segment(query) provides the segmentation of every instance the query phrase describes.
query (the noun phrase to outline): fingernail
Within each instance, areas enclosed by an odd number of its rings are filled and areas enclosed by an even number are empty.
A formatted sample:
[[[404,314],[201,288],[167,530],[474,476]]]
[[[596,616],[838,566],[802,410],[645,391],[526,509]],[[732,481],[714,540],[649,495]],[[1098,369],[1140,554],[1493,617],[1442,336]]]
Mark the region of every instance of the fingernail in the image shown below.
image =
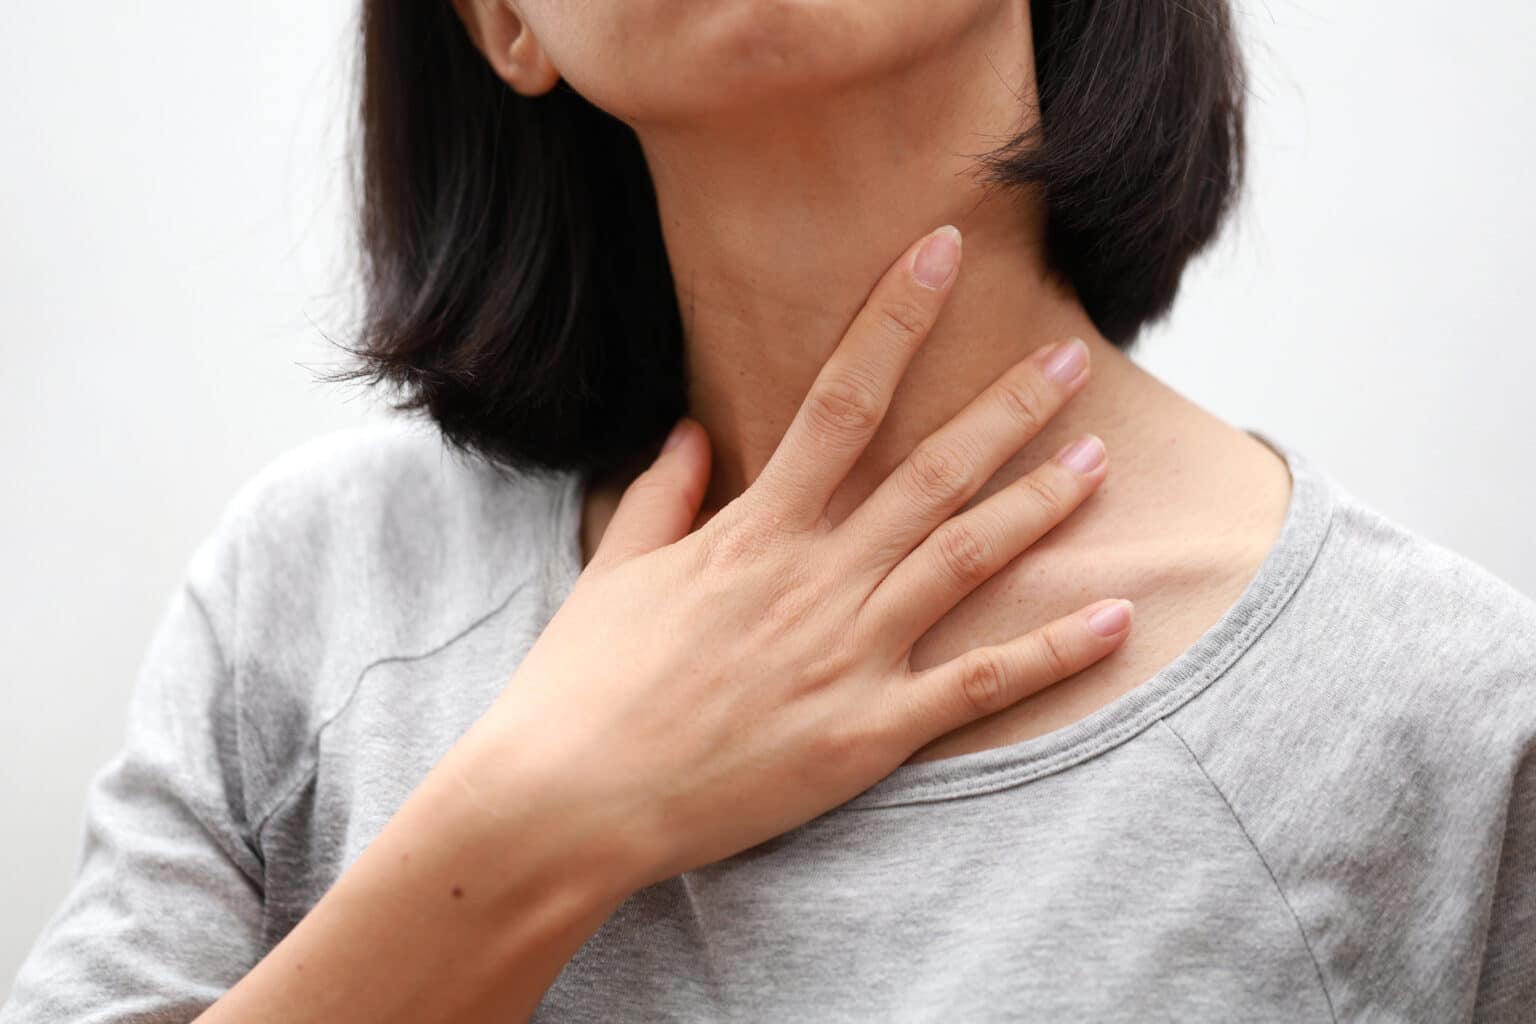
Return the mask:
[[[686,419],[680,419],[674,426],[665,441],[661,449],[662,454],[668,452],[675,448],[682,440],[686,433],[685,427]]]
[[[1121,631],[1129,624],[1133,603],[1126,599],[1118,599],[1113,603],[1099,609],[1089,615],[1088,624],[1093,631],[1102,636],[1112,636]]]
[[[1060,384],[1069,384],[1081,374],[1086,365],[1088,353],[1086,344],[1081,338],[1073,338],[1056,346],[1051,352],[1045,366],[1046,375]]]
[[[1071,443],[1061,452],[1060,461],[1068,468],[1077,473],[1088,473],[1095,469],[1104,461],[1105,447],[1099,437],[1089,434]]]
[[[913,275],[920,284],[937,290],[948,282],[959,262],[961,246],[961,234],[953,225],[947,225],[934,231],[918,252],[914,262]]]

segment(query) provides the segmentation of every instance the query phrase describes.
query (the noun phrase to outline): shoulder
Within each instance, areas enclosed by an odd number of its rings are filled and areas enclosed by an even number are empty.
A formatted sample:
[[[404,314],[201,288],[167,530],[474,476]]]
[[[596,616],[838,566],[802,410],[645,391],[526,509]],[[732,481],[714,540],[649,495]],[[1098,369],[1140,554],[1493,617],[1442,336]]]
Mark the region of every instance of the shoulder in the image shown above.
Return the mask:
[[[217,589],[233,584],[254,589],[278,581],[316,585],[329,576],[367,572],[371,586],[387,585],[389,578],[495,570],[497,557],[515,557],[545,539],[563,478],[555,474],[522,473],[499,468],[450,447],[434,429],[407,421],[382,421],[319,435],[278,454],[248,478],[231,496],[217,524],[193,557],[194,579]]]
[[[523,505],[525,514],[547,497],[554,477],[504,470],[450,447],[435,429],[412,421],[386,420],[321,434],[280,453],[247,479],[233,495],[226,510],[224,527],[261,533],[276,531],[288,542],[307,531],[323,530],[338,525],[383,527],[425,517],[459,516],[493,501],[512,511]]]
[[[1536,799],[1536,604],[1494,571],[1386,516],[1330,481],[1327,530],[1283,610],[1220,679],[1168,722],[1188,746],[1264,862],[1300,924],[1336,1005],[1344,1006],[1437,1005],[1436,999],[1470,1002],[1484,948],[1491,950],[1489,894],[1529,890],[1530,865],[1503,852],[1528,841]],[[1505,960],[1525,955],[1531,940],[1527,930],[1501,938]],[[1418,981],[1454,976],[1458,990]],[[1510,909],[1503,923],[1529,919]]]
[[[1330,515],[1325,533],[1293,594],[1219,681],[1177,717],[1213,757],[1232,756],[1235,768],[1254,768],[1243,749],[1267,749],[1280,764],[1306,750],[1323,759],[1352,759],[1359,780],[1382,773],[1427,771],[1443,778],[1500,763],[1510,769],[1536,746],[1536,602],[1486,566],[1394,520],[1327,477]]]
[[[1343,489],[1337,489],[1334,523],[1316,566],[1314,625],[1333,624],[1341,666],[1368,683],[1395,682],[1405,698],[1420,697],[1426,709],[1462,708],[1479,718],[1507,705],[1536,725],[1536,610],[1536,602],[1486,566],[1397,522]]]
[[[369,665],[393,658],[412,658],[484,629],[515,637],[527,623],[505,621],[507,616],[531,618],[542,610],[547,567],[560,540],[561,506],[569,476],[504,470],[453,449],[437,433],[410,422],[383,422],[324,434],[284,451],[248,478],[229,500],[218,523],[195,551],[186,577],[225,651],[242,720],[263,735],[251,748],[268,753],[279,776],[298,763],[316,730],[346,704]]]

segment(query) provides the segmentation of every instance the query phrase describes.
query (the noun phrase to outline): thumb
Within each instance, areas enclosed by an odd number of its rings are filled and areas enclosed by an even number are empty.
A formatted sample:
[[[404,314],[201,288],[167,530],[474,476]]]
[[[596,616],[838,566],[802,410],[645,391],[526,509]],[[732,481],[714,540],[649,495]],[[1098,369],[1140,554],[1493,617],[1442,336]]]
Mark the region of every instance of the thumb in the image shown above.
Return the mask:
[[[709,479],[710,451],[706,432],[696,421],[685,416],[676,423],[654,462],[628,485],[588,565],[613,565],[675,542],[687,535],[699,512]]]

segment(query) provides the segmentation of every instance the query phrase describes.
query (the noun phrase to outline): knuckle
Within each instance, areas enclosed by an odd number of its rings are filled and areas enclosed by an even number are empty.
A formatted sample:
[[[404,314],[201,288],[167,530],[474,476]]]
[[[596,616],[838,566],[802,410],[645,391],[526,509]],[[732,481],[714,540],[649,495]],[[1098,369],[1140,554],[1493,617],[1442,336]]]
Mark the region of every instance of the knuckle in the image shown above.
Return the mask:
[[[776,558],[764,567],[767,575],[759,580],[766,597],[760,612],[761,621],[776,633],[793,632],[803,628],[806,622],[816,620],[825,609],[828,592],[815,566],[816,560],[796,556],[786,551],[787,557]],[[818,655],[819,671],[836,671],[839,665],[835,651],[829,648]]]
[[[714,528],[700,532],[704,543],[704,562],[713,569],[729,569],[757,563],[768,554],[772,546],[772,538],[768,531],[740,518],[723,519],[717,516],[709,525]]]
[[[638,507],[654,513],[669,512],[688,503],[686,497],[674,480],[669,480],[661,473],[652,468],[638,475],[630,484],[627,490],[630,500]]]
[[[999,381],[995,389],[997,400],[1021,431],[1031,438],[1042,430],[1046,419],[1048,406],[1031,375],[1010,374]]]
[[[815,687],[835,685],[841,680],[845,679],[853,671],[857,661],[856,653],[845,644],[833,642],[827,644],[807,658],[800,673],[810,686]]]
[[[1005,668],[999,656],[993,651],[977,651],[970,656],[961,675],[961,692],[969,710],[980,715],[990,714],[1001,708],[1005,704],[1006,682]]]
[[[932,443],[924,443],[914,449],[906,460],[903,477],[909,496],[923,506],[942,505],[956,496],[964,486],[964,479],[959,460],[949,451]]]
[[[862,436],[873,431],[877,425],[881,414],[881,403],[879,395],[868,383],[854,376],[842,375],[830,378],[816,385],[807,398],[806,410],[809,423],[819,433],[839,438]]]
[[[1062,679],[1074,672],[1073,661],[1070,648],[1059,633],[1051,629],[1043,629],[1038,636],[1037,648],[1040,660],[1049,677],[1054,680]]]
[[[659,471],[653,466],[638,474],[625,489],[624,496],[639,502],[647,502],[662,493],[664,489],[676,489],[674,485],[668,485]]]
[[[897,298],[882,303],[879,313],[879,323],[888,335],[898,340],[909,340],[926,332],[929,324],[929,314],[921,305],[910,300]]]
[[[780,589],[774,593],[762,610],[762,621],[772,629],[778,630],[787,627],[791,628],[803,624],[807,619],[815,614],[817,602],[806,588],[792,585]]]
[[[953,523],[938,531],[934,541],[938,555],[946,571],[956,580],[967,585],[979,583],[990,575],[992,560],[990,546],[984,542],[975,529],[960,523]]]
[[[1029,494],[1031,502],[1050,520],[1058,520],[1065,516],[1067,504],[1051,485],[1043,480],[1038,473],[1031,472],[1018,479],[1018,486]]]

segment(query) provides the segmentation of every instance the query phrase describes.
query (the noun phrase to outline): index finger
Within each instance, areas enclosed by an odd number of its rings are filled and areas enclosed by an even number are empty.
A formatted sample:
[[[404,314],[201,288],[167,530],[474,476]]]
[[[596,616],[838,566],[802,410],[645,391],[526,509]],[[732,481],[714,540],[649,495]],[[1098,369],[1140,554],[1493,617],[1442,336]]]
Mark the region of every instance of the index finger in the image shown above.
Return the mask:
[[[806,526],[817,521],[882,422],[896,387],[918,346],[927,336],[952,287],[961,257],[961,232],[946,224],[911,245],[881,277],[829,359],[823,366],[789,428],[752,487],[784,507],[783,521]]]

